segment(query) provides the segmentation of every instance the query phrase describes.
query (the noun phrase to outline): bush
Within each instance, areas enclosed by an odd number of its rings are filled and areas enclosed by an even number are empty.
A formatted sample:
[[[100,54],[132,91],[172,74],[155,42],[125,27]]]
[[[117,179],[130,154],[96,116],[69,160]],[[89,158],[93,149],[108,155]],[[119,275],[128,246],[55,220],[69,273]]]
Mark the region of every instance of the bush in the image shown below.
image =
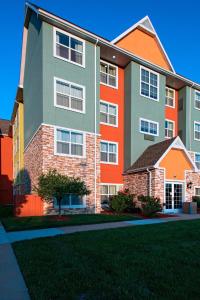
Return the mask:
[[[139,197],[138,195],[138,200],[141,204],[141,206],[142,212],[144,216],[153,216],[158,212],[162,211],[162,206],[160,202],[160,199],[155,197],[140,195]]]
[[[134,195],[130,194],[128,190],[124,190],[126,191],[119,191],[118,194],[112,197],[111,196],[110,203],[110,208],[114,211],[118,213],[127,212],[132,212],[135,207],[134,199]]]
[[[8,217],[13,216],[13,206],[11,205],[0,205],[0,218],[4,218]]]
[[[199,208],[200,210],[200,196],[193,196],[192,199],[192,201],[197,203],[197,208]]]

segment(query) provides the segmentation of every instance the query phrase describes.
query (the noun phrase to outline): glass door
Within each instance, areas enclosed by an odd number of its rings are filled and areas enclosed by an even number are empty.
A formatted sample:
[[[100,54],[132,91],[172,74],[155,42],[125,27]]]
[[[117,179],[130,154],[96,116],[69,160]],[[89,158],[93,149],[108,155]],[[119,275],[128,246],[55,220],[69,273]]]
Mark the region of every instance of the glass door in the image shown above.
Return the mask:
[[[167,182],[165,185],[165,211],[168,212],[180,212],[181,208],[182,210],[183,194],[183,185],[182,183],[172,182]]]

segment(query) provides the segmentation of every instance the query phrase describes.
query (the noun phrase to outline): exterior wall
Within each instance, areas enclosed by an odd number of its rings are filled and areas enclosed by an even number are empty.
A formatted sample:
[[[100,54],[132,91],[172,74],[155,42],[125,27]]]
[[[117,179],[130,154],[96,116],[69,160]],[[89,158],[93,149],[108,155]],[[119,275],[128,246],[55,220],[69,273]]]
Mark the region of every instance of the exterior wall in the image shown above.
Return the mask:
[[[86,209],[77,209],[79,213],[81,211],[90,212],[94,212],[95,186],[95,163],[94,159],[95,143],[95,136],[92,134],[86,133],[86,158],[75,158],[64,156],[54,155],[54,126],[45,126],[43,125],[38,131],[29,145],[25,151],[25,167],[30,178],[31,186],[37,185],[37,178],[42,172],[46,172],[51,169],[55,169],[59,172],[66,175],[71,176],[79,177],[84,180],[91,193],[86,199]],[[96,162],[97,170],[97,176],[96,180],[97,188],[97,197],[96,201],[97,205],[97,211],[100,211],[100,156],[99,158],[100,148],[99,150],[100,140],[97,136],[97,164]],[[52,213],[53,205],[45,205],[45,213]]]
[[[109,125],[100,124],[100,129],[101,139],[116,142],[118,143],[118,165],[114,165],[102,163],[100,168],[101,172],[101,183],[110,183],[123,184],[123,179],[122,174],[124,170],[124,70],[118,67],[118,89],[110,87],[104,85],[100,85],[100,100],[103,100],[118,105],[118,127],[109,126]]]
[[[135,30],[131,32],[123,38],[118,42],[115,44],[120,47],[125,49],[142,58],[146,60],[162,67],[168,70],[172,70],[171,69],[163,51],[159,45],[158,41],[156,37],[140,29],[135,29]]]
[[[193,151],[194,152],[199,152],[200,154],[200,141],[198,141],[194,140],[194,123],[195,121],[200,122],[200,110],[195,108],[195,90],[190,88],[191,98],[191,115],[190,119],[192,119],[187,121],[189,122],[190,120],[191,128],[190,127],[191,134],[191,140],[189,150]]]
[[[178,91],[175,91],[175,106],[174,108],[167,106],[165,106],[165,119],[172,120],[174,123],[175,128],[174,129],[174,135],[177,136],[178,134],[178,128],[179,130],[178,125]]]
[[[2,135],[0,135],[0,204],[12,204],[13,202],[13,190],[12,186],[13,178],[13,157],[12,159],[13,153],[12,154],[13,148],[13,141],[12,136]]]
[[[195,187],[200,187],[200,173],[198,172],[186,172],[186,183],[188,183],[192,182],[192,187],[191,189],[186,186],[186,193],[185,197],[186,199],[185,200],[189,202],[192,201],[192,196],[196,195],[195,194]]]
[[[148,195],[149,191],[149,176],[148,172],[144,171],[142,172],[141,172],[129,174],[124,175],[124,187],[125,189],[129,189],[130,193],[131,193],[137,196],[142,195]]]
[[[155,169],[151,171],[152,175],[151,195],[155,197],[159,198],[162,204],[165,202],[164,196],[165,182],[165,175],[164,170],[160,169]]]
[[[159,75],[159,101],[152,100],[140,95],[140,65],[132,62],[125,68],[125,156],[125,169],[129,167],[141,154],[146,148],[154,143],[160,142],[165,139],[165,95],[166,79],[163,75]],[[140,133],[139,124],[139,118],[143,118],[154,121],[159,123],[159,136],[154,137],[153,141],[146,140],[143,133]]]

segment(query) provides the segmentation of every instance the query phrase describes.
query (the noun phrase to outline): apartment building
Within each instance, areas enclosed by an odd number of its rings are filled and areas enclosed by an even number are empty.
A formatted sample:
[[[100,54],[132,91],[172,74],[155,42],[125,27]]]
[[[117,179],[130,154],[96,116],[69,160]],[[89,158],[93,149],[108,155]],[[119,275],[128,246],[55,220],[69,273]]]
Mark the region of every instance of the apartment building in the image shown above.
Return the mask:
[[[72,195],[63,200],[63,207],[67,210],[77,210],[81,212],[99,212],[104,201],[123,187],[127,187],[137,194],[144,193],[161,197],[167,211],[176,211],[182,208],[182,201],[191,201],[193,194],[200,194],[200,177],[198,169],[200,165],[200,85],[176,73],[149,18],[145,17],[111,42],[90,32],[35,5],[26,4],[23,38],[19,90],[21,91],[24,115],[24,159],[24,167],[32,187],[37,184],[37,179],[40,174],[54,168],[60,172],[72,176],[78,176],[84,179],[91,192],[89,196],[81,198]],[[45,212],[56,208],[56,202],[46,208]]]

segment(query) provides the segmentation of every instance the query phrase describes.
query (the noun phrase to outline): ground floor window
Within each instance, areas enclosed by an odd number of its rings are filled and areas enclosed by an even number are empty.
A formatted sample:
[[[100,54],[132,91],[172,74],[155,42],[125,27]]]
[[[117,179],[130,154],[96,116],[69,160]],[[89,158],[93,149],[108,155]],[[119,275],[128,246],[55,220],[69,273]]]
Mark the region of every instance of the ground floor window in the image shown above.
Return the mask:
[[[68,194],[64,196],[61,202],[62,209],[63,208],[83,208],[85,205],[85,200],[84,202],[85,198],[82,196],[81,196],[74,194]],[[56,198],[54,201],[54,207],[57,208],[58,206],[58,202]]]
[[[109,206],[109,201],[112,196],[117,194],[117,193],[121,188],[122,190],[122,185],[118,184],[114,185],[116,184],[102,184],[101,187],[101,192],[100,190],[101,196],[101,204],[102,208],[105,208]]]
[[[199,196],[200,198],[200,186],[196,187],[195,188],[195,196]]]

